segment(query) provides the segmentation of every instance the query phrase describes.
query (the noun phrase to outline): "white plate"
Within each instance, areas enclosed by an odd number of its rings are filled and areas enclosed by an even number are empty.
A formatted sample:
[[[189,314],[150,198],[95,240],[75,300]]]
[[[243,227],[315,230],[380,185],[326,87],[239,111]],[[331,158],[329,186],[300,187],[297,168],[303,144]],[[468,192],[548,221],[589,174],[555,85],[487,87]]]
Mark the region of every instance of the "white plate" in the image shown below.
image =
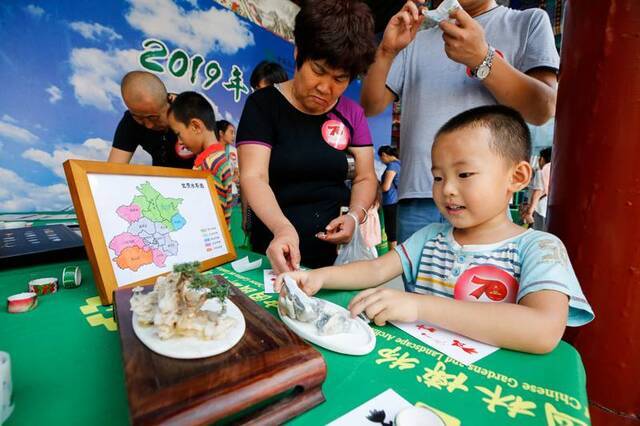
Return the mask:
[[[153,326],[144,327],[139,325],[137,319],[135,312],[132,317],[132,321],[133,329],[137,337],[151,350],[161,355],[173,358],[184,359],[195,359],[213,356],[224,352],[230,349],[237,344],[244,334],[245,330],[245,322],[244,317],[239,308],[228,299],[225,300],[226,311],[226,315],[236,320],[236,324],[228,330],[224,338],[220,339],[208,340],[199,339],[195,337],[179,337],[163,340],[159,338]],[[217,298],[213,298],[206,301],[202,309],[216,312],[220,310],[220,304]]]
[[[374,333],[370,326],[360,318],[352,319],[353,323],[350,333],[342,333],[333,335],[325,336],[317,334],[315,326],[313,322],[307,323],[295,320],[281,314],[278,309],[278,313],[282,321],[295,333],[302,338],[310,342],[335,352],[351,355],[365,355],[371,352],[375,348],[376,340]],[[326,307],[333,311],[343,311],[350,315],[346,309],[329,301],[323,300]]]
[[[398,413],[395,418],[395,424],[398,426],[445,426],[444,422],[437,414],[430,410],[422,407],[417,407],[413,407],[405,408]]]

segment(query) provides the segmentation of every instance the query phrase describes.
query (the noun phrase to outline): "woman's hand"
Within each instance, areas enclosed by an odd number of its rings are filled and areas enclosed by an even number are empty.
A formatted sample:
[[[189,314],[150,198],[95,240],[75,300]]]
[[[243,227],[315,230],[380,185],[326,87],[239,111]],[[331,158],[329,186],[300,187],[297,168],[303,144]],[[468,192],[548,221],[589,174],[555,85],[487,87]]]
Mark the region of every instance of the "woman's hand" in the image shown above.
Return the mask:
[[[298,285],[307,295],[311,296],[317,293],[323,287],[323,281],[320,275],[317,271],[296,271],[292,272],[289,272],[279,275],[274,283],[274,290],[279,293],[284,285],[284,277],[285,275],[294,280]]]
[[[316,234],[316,237],[322,240],[335,244],[345,244],[351,241],[355,228],[355,221],[354,217],[348,214],[344,214],[332,220],[326,227],[325,232]]]
[[[280,274],[284,272],[294,271],[300,268],[300,261],[299,238],[295,228],[291,225],[287,225],[274,233],[274,237],[266,250],[266,254],[275,273]]]
[[[349,304],[348,308],[354,318],[363,311],[377,326],[383,326],[387,321],[416,322],[419,318],[419,299],[421,296],[411,293],[385,288],[373,288],[361,292],[353,298]]]

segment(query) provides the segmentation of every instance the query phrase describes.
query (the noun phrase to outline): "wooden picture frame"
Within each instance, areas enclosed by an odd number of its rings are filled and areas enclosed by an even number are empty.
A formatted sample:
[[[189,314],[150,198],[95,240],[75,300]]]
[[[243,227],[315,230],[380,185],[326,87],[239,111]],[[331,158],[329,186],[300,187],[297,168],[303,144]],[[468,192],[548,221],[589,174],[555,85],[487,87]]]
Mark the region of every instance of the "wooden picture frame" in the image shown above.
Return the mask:
[[[102,303],[106,305],[113,303],[113,293],[115,289],[153,283],[158,276],[171,271],[171,264],[200,260],[200,270],[207,270],[236,258],[236,254],[210,172],[173,168],[109,163],[96,161],[66,160],[63,165],[73,203],[81,230],[84,243]],[[186,219],[183,215],[185,210],[192,212]],[[178,232],[180,241],[175,238]]]

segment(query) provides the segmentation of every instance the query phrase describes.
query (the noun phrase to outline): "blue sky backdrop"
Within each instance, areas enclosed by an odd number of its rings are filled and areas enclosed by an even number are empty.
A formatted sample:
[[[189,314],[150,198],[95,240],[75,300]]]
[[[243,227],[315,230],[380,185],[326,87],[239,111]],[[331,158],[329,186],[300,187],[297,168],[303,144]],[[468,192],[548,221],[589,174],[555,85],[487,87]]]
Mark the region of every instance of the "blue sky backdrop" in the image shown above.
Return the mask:
[[[291,76],[293,72],[293,45],[212,2],[201,0],[111,0],[102,2],[69,0],[29,1],[11,0],[0,2],[0,80],[3,84],[0,110],[0,211],[58,210],[71,205],[61,163],[68,158],[106,159],[116,127],[125,109],[120,96],[119,81],[127,71],[142,68],[139,61],[144,39],[156,39],[166,44],[170,53],[179,47],[191,57],[198,54],[205,58],[194,86],[189,80],[191,68],[179,79],[167,71],[168,60],[156,61],[166,70],[160,75],[170,92],[196,90],[205,94],[215,107],[216,115],[237,124],[246,98],[244,92],[237,103],[233,93],[222,86],[231,76],[232,66],[237,65],[243,72],[246,86],[253,66],[263,59],[275,60],[283,64]],[[390,111],[369,121],[376,145],[388,144],[390,139]],[[222,70],[222,78],[208,90],[202,90],[205,65],[212,60],[218,61]],[[354,81],[347,92],[347,96],[359,99],[360,82]],[[133,158],[137,163],[150,163],[150,157],[140,149]]]

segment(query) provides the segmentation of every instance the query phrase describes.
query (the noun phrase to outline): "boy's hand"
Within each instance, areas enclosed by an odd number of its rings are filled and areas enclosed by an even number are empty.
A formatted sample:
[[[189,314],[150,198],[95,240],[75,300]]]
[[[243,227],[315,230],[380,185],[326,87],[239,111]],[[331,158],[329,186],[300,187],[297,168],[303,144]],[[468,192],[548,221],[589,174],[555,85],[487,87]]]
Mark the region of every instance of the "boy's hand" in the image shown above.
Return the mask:
[[[450,59],[473,69],[482,63],[488,51],[488,45],[485,38],[484,30],[480,24],[476,21],[465,11],[461,8],[458,8],[450,14],[450,18],[455,19],[454,22],[444,20],[440,23],[440,27],[443,32],[443,37],[445,44],[445,52]]]
[[[414,322],[418,320],[419,305],[418,302],[419,295],[386,288],[376,288],[363,291],[353,298],[349,304],[348,308],[354,318],[362,312],[365,312],[368,318],[372,320],[376,325],[381,326],[388,321]]]
[[[287,272],[279,275],[274,283],[274,290],[279,293],[284,285],[284,277],[285,275],[294,280],[298,285],[307,295],[311,296],[318,292],[322,288],[323,282],[321,278],[318,275],[316,271],[295,271],[293,272]]]

